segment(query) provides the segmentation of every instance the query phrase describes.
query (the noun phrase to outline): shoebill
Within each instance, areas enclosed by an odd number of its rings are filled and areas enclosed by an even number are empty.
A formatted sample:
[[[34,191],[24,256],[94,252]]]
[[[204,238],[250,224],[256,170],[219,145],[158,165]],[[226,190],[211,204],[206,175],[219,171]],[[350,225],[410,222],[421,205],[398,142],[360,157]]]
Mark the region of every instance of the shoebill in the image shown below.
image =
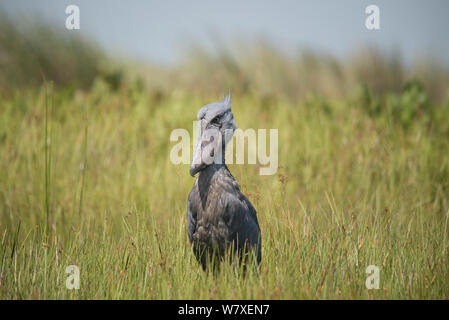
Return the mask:
[[[241,192],[238,184],[226,166],[224,159],[226,145],[237,128],[231,108],[231,97],[229,93],[221,102],[211,103],[201,108],[197,113],[198,127],[198,133],[194,147],[190,170],[191,177],[198,176],[188,197],[187,210],[187,221],[189,241],[192,245],[195,256],[205,270],[213,260],[212,269],[216,268],[225,256],[226,252],[231,252],[231,262],[237,255],[239,263],[246,262],[251,253],[259,265],[261,259],[261,234],[255,209],[246,196]]]

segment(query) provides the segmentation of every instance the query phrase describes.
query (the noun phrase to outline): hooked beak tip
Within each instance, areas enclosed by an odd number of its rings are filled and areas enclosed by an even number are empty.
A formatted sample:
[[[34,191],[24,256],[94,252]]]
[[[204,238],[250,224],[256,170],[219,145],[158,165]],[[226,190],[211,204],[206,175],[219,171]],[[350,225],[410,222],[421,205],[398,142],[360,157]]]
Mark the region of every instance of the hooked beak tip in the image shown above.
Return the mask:
[[[193,165],[190,166],[190,175],[193,177],[200,171],[204,169],[207,165],[203,163],[199,164]]]
[[[193,166],[195,167],[190,167],[190,175],[193,177],[195,177],[196,173],[201,170],[201,167],[199,166]]]

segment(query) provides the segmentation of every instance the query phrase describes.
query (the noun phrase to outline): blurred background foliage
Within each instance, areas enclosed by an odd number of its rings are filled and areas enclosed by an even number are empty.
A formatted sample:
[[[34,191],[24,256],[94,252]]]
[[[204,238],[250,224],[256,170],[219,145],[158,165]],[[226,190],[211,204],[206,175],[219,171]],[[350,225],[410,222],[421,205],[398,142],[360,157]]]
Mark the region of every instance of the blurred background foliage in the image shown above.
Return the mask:
[[[0,12],[0,90],[4,91],[9,89],[41,86],[44,81],[51,81],[60,87],[69,85],[74,87],[87,89],[91,86],[93,81],[100,71],[101,63],[104,58],[102,51],[94,45],[92,41],[82,39],[75,34],[58,32],[49,24],[35,20],[24,24],[19,24],[5,14]]]
[[[172,66],[165,66],[109,55],[91,39],[81,38],[75,33],[58,31],[50,24],[36,19],[20,25],[4,13],[0,13],[0,94],[8,95],[18,90],[38,88],[46,81],[52,82],[55,87],[71,92],[91,89],[96,81],[102,81],[113,91],[129,88],[148,91],[154,101],[159,103],[164,99],[182,91],[202,97],[219,96],[229,87],[237,95],[249,94],[258,96],[267,109],[277,100],[286,99],[293,107],[301,102],[311,105],[317,104],[332,113],[328,103],[329,99],[349,99],[373,118],[385,116],[390,120],[405,127],[411,127],[415,121],[425,122],[429,128],[436,127],[449,135],[449,68],[433,57],[422,58],[409,66],[403,65],[400,52],[382,52],[374,47],[363,48],[344,60],[312,50],[302,49],[291,55],[286,55],[265,40],[239,41],[231,48],[217,41],[215,51],[194,45],[185,50],[182,61]]]
[[[265,40],[239,41],[231,48],[216,40],[216,51],[193,45],[183,53],[183,60],[172,66],[166,66],[110,56],[97,46],[93,40],[79,37],[76,33],[59,31],[50,24],[37,20],[23,24],[17,24],[4,13],[0,13],[0,91],[5,92],[12,89],[40,86],[44,80],[51,81],[58,87],[72,86],[78,89],[89,89],[97,77],[104,80],[114,89],[136,82],[161,98],[181,88],[194,94],[222,94],[223,88],[231,87],[236,94],[254,93],[267,99],[273,99],[281,95],[293,102],[306,98],[311,94],[317,94],[332,98],[341,98],[359,92],[363,103],[372,116],[389,105],[407,104],[408,100],[418,97],[419,103],[401,115],[402,119],[424,112],[432,104],[447,104],[449,93],[449,69],[435,58],[427,57],[417,61],[411,66],[404,66],[399,51],[383,52],[374,47],[362,48],[346,59],[339,59],[321,52],[300,48],[296,54],[286,55]],[[386,94],[396,94],[387,101],[382,101]]]

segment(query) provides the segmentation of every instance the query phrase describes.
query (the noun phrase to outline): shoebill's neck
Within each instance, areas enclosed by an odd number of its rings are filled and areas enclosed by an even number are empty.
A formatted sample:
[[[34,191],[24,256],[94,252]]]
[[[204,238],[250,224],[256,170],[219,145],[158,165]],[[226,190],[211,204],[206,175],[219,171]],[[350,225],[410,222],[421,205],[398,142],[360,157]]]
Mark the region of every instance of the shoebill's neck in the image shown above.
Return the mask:
[[[209,165],[205,168],[199,172],[198,179],[201,180],[205,181],[209,181],[212,176],[222,168],[226,169],[228,172],[229,170],[226,165],[225,160],[225,151],[226,145],[224,139],[222,139],[222,150],[221,154],[217,154],[217,157],[212,164]]]

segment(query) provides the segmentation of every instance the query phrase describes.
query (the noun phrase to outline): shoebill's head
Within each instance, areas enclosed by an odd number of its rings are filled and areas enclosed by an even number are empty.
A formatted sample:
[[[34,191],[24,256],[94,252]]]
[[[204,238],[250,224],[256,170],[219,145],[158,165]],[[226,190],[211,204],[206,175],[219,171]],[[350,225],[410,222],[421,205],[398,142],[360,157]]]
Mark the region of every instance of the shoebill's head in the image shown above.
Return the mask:
[[[229,95],[225,96],[222,101],[206,105],[199,110],[197,115],[198,123],[198,134],[194,146],[192,159],[190,167],[190,173],[193,177],[197,173],[213,163],[220,164],[224,162],[225,146],[232,137],[235,130],[237,128],[231,108],[231,96],[229,92]]]

